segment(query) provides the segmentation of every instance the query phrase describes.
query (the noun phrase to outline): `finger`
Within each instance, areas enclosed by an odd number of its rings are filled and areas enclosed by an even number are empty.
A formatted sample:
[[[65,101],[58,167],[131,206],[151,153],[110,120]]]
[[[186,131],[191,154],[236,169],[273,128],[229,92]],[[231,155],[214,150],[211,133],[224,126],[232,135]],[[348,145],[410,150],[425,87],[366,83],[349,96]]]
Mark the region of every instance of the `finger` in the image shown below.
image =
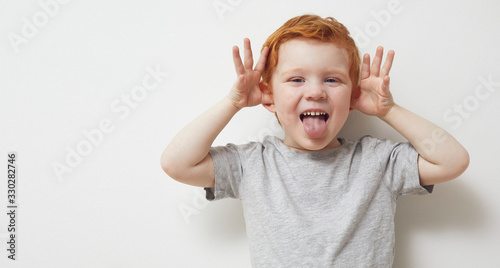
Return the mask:
[[[233,61],[235,69],[237,75],[244,74],[245,72],[245,71],[239,52],[239,48],[236,46],[234,46],[232,50],[233,57]]]
[[[389,75],[389,73],[391,69],[395,54],[396,53],[392,50],[390,50],[387,54],[386,59],[380,73],[380,76],[385,77],[383,76]]]
[[[264,71],[265,65],[266,63],[269,50],[268,46],[264,47],[262,51],[259,59],[256,65],[254,70],[261,73]]]
[[[367,52],[366,54],[364,54],[362,66],[361,71],[361,80],[368,78],[370,75],[370,56]]]
[[[370,72],[371,74],[377,77],[380,75],[380,66],[382,61],[383,53],[383,47],[379,46],[376,51],[375,57],[374,57]]]
[[[251,41],[247,38],[245,38],[244,41],[244,58],[245,56],[244,65],[245,69],[252,70],[253,68],[253,57],[250,42]]]

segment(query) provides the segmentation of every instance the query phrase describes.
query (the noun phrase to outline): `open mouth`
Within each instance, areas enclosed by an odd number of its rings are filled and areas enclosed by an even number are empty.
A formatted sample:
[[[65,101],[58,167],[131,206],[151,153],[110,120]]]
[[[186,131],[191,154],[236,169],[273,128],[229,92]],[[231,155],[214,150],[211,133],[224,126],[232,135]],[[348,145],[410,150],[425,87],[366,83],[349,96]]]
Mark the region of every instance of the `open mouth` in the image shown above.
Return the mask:
[[[314,138],[318,138],[322,137],[325,132],[327,128],[326,123],[329,117],[329,113],[318,111],[308,111],[310,112],[305,112],[300,115],[300,119],[302,123],[304,130],[309,137]]]
[[[300,119],[303,123],[304,118],[309,117],[316,117],[317,119],[321,119],[326,122],[327,121],[329,117],[328,113],[324,112],[305,112],[300,115]]]

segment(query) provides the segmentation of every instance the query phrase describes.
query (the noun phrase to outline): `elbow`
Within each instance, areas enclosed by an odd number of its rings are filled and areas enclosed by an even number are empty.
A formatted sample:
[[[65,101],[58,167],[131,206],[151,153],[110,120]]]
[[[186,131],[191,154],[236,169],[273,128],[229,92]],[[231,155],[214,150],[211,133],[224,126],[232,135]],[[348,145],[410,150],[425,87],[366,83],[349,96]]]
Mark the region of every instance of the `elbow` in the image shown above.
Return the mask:
[[[467,169],[469,165],[470,161],[469,153],[463,148],[458,152],[457,152],[453,160],[453,164],[450,166],[452,167],[449,172],[450,174],[450,180],[453,179],[457,178],[464,173]]]
[[[171,171],[171,166],[169,162],[165,152],[163,152],[160,159],[160,164],[163,171],[164,171],[168,176]]]
[[[458,163],[458,167],[457,168],[459,172],[458,176],[465,172],[467,169],[470,163],[470,158],[469,154],[465,148],[464,148],[459,157]]]
[[[433,185],[446,182],[455,179],[465,172],[469,165],[470,160],[468,152],[462,148],[461,149],[453,152],[450,156],[446,157],[447,162],[446,160],[440,164],[434,164],[427,161],[422,161],[419,168],[419,172],[421,185]]]
[[[161,156],[160,161],[161,166],[162,170],[171,178],[174,179],[176,178],[177,170],[177,166],[175,162],[175,159],[171,157],[169,153],[166,151],[164,151]]]

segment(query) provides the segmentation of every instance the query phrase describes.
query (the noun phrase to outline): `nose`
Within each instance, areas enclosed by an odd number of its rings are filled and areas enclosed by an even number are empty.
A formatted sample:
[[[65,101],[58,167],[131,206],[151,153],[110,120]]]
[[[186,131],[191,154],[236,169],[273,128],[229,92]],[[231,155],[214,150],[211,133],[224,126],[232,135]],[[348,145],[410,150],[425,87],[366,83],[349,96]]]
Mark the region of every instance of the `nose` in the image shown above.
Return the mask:
[[[304,97],[305,99],[309,100],[313,100],[326,99],[326,93],[323,87],[325,86],[320,83],[310,83],[310,84],[306,86]]]

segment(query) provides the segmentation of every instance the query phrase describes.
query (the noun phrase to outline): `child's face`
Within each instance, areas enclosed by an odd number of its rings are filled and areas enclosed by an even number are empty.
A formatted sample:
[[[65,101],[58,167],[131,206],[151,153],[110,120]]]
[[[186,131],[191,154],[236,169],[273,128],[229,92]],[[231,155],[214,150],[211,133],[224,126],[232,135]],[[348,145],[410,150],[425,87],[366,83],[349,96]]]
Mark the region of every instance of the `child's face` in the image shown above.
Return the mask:
[[[272,112],[276,112],[285,133],[284,143],[291,148],[301,151],[314,151],[331,149],[340,145],[336,137],[348,117],[350,106],[352,83],[349,76],[349,59],[347,53],[333,44],[305,38],[297,38],[286,42],[280,48],[278,54],[278,63],[270,81],[273,94],[273,104],[266,107]],[[321,113],[320,115],[307,115],[308,112]]]

